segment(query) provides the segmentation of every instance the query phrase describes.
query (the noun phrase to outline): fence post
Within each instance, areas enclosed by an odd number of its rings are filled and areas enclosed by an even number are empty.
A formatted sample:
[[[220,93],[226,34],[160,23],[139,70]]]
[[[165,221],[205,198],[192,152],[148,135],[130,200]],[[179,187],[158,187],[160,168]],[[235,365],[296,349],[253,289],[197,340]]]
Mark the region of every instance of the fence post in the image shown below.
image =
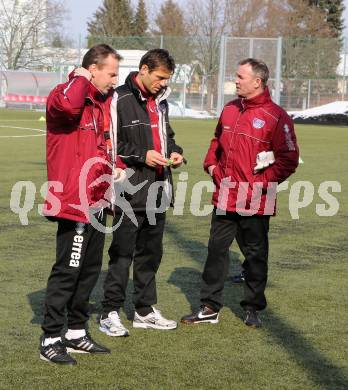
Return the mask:
[[[186,68],[184,65],[183,70],[184,75],[183,92],[183,106],[182,117],[185,117],[186,115]]]
[[[254,40],[253,38],[249,38],[249,58],[253,58],[254,46]]]
[[[79,34],[78,43],[78,64],[75,65],[77,66],[81,66],[81,43],[82,45],[81,38],[81,34]]]
[[[160,48],[163,49],[163,35],[161,35],[160,38]]]
[[[306,107],[307,109],[310,108],[311,92],[311,81],[309,78],[308,83],[307,99],[307,107]]]
[[[219,116],[220,115],[223,108],[224,102],[224,86],[225,76],[226,54],[226,36],[222,34],[220,45],[220,59],[219,66],[218,85],[218,89],[217,112],[217,116]]]
[[[348,38],[347,36],[344,40],[343,60],[343,71],[342,90],[342,102],[345,98],[345,93],[347,92],[346,83],[346,71],[348,46],[347,44]]]
[[[202,77],[201,90],[201,97],[200,110],[203,111],[204,107],[204,102],[205,86],[205,79],[206,77],[204,73]]]
[[[281,80],[281,76],[282,56],[282,37],[278,37],[277,40],[277,49],[276,66],[275,85],[275,101],[279,106],[280,102],[280,98]]]
[[[40,96],[40,87],[38,79],[35,74],[34,72],[30,72],[33,79],[34,79],[36,86],[36,96]],[[33,106],[32,102],[31,104],[30,102],[30,108],[32,111]]]
[[[0,70],[0,106],[1,108],[1,103],[3,99],[3,92],[2,88],[3,80],[3,74],[1,70],[1,67]],[[1,56],[1,52],[0,54]]]

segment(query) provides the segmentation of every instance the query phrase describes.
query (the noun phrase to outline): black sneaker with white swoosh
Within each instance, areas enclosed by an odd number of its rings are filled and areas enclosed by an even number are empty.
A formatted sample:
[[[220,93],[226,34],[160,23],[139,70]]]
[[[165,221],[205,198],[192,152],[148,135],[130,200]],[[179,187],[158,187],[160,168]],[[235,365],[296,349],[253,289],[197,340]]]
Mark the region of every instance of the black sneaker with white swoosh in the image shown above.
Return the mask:
[[[65,346],[61,340],[58,341],[53,344],[50,344],[44,347],[44,336],[41,336],[40,341],[40,345],[39,349],[40,351],[40,359],[44,361],[62,365],[76,365],[77,363],[75,359],[69,355]]]
[[[92,339],[88,333],[86,335],[82,337],[77,339],[73,339],[69,340],[65,338],[63,338],[63,342],[68,352],[73,353],[110,353],[111,351],[107,348],[97,343]]]
[[[244,319],[244,323],[248,326],[252,328],[261,328],[262,324],[260,317],[257,311],[256,310],[248,309],[249,310],[245,310]]]
[[[208,306],[202,305],[199,310],[198,312],[189,314],[190,315],[183,316],[181,319],[181,323],[186,324],[210,323],[214,324],[218,323],[219,319],[219,312],[216,312]]]

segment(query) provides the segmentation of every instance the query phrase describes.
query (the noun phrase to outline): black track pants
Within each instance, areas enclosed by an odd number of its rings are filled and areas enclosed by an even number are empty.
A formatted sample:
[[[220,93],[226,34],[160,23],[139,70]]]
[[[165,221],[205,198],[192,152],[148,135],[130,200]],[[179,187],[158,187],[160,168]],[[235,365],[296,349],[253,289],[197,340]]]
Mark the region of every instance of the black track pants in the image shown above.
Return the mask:
[[[225,215],[216,215],[215,209],[212,218],[210,236],[208,247],[208,254],[202,277],[203,281],[201,292],[201,302],[210,306],[215,310],[219,310],[223,305],[223,293],[224,283],[228,275],[229,263],[229,249],[238,231],[243,243],[243,252],[245,259],[243,266],[245,273],[246,280],[244,284],[244,298],[241,303],[242,307],[246,309],[249,308],[257,310],[261,310],[265,308],[267,304],[265,294],[265,290],[267,281],[268,265],[268,242],[269,216],[241,216],[236,213],[228,213]]]
[[[138,224],[137,227],[125,214],[119,227],[113,234],[113,239],[109,251],[110,261],[104,287],[103,313],[107,313],[118,309],[123,306],[125,299],[130,267],[133,261],[133,282],[134,286],[133,301],[135,308],[139,308],[151,306],[157,302],[156,282],[155,277],[161,261],[163,251],[162,244],[165,221],[165,214],[156,214],[156,225],[151,225],[145,213],[135,213]],[[118,224],[120,217],[118,213],[114,220],[114,225]]]
[[[69,329],[81,329],[85,327],[89,317],[89,297],[97,281],[101,269],[105,234],[97,230],[91,225],[63,219],[58,220],[56,260],[48,280],[44,311],[44,319],[42,325],[42,329],[47,337],[59,337],[65,322],[65,313],[67,310],[68,322]],[[99,221],[105,226],[106,214]]]

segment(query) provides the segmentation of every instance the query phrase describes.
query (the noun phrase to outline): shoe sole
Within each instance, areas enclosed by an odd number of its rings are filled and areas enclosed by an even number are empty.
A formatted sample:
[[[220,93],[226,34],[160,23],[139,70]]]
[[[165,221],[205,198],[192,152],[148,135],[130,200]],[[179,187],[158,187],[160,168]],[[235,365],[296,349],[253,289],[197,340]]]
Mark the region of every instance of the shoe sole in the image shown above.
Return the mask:
[[[70,363],[66,363],[60,362],[61,363],[55,362],[54,362],[48,359],[41,354],[40,353],[40,358],[41,360],[51,364],[67,365],[75,365],[78,363],[74,362]]]
[[[104,328],[100,326],[99,329],[102,332],[111,337],[127,337],[129,336],[129,332],[127,331],[128,332],[124,332],[121,334],[116,334],[111,332],[107,329]]]
[[[85,354],[89,354],[90,352],[82,350],[75,349],[70,347],[66,347],[68,353],[76,353]]]
[[[249,324],[245,322],[243,323],[250,328],[255,329],[259,329],[263,326],[261,324],[259,325]]]
[[[69,347],[66,348],[68,353],[72,353],[87,354],[107,354],[112,352],[110,351],[88,351],[76,349]]]
[[[173,330],[177,328],[177,323],[175,326],[167,327],[163,327],[153,324],[141,323],[133,322],[133,328],[149,329],[166,330]]]
[[[213,319],[215,320],[208,320],[192,321],[183,320],[179,321],[183,324],[188,325],[194,325],[204,323],[216,324],[220,321],[217,319]]]

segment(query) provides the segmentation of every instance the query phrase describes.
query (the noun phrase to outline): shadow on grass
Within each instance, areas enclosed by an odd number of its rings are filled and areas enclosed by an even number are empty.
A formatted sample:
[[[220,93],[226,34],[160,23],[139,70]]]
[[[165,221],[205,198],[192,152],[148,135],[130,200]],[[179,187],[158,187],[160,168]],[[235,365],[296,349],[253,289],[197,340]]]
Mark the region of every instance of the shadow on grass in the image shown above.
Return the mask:
[[[307,371],[311,380],[321,387],[330,390],[339,389],[346,390],[348,387],[348,376],[342,368],[336,366],[331,362],[318,350],[297,330],[282,320],[272,310],[267,309],[264,315],[263,329],[280,345],[284,348],[291,357],[296,360],[297,364]],[[182,290],[191,306],[192,311],[197,309],[200,305],[199,298],[199,293],[201,285],[201,272],[194,268],[186,267],[175,268],[167,281]],[[206,246],[196,241],[187,239],[172,225],[167,224],[166,232],[170,234],[181,249],[185,250],[187,254],[203,268],[207,250]],[[224,289],[224,298],[225,304],[237,317],[242,318],[243,311],[239,304],[243,294],[243,286],[226,281]],[[239,254],[231,251],[231,263],[240,263]]]
[[[43,312],[44,304],[46,289],[42,289],[28,294],[27,297],[33,313],[33,318],[32,316],[31,323],[34,324],[41,324],[43,319]]]
[[[329,390],[346,390],[348,387],[348,377],[346,372],[343,368],[336,366],[317,349],[297,330],[282,320],[272,310],[268,309],[265,315],[264,327],[270,336],[285,349],[290,356],[296,360],[297,364],[307,371],[310,379],[322,388]]]
[[[191,310],[195,310],[200,306],[199,295],[202,280],[201,276],[201,272],[194,268],[186,267],[178,267],[173,271],[168,280],[168,282],[181,289],[187,300],[190,304]],[[172,225],[167,222],[166,229],[166,233],[172,235],[176,244],[179,248],[187,253],[189,257],[199,263],[202,271],[207,255],[207,246],[197,241],[187,239]],[[241,317],[242,313],[239,303],[242,298],[242,285],[233,284],[229,275],[226,280],[224,291],[224,304],[232,310],[237,315]],[[242,261],[242,256],[238,253],[230,250],[230,274],[240,273]]]
[[[43,319],[44,305],[46,289],[42,289],[28,294],[27,297],[33,313],[33,316],[30,322],[33,324],[41,324]],[[91,295],[90,304],[90,315],[96,315],[98,320],[102,310],[103,290],[103,286],[106,275],[106,271],[102,271],[99,277],[96,285]],[[128,283],[127,290],[126,299],[124,307],[124,311],[128,319],[129,320],[133,320],[134,312],[134,307],[132,302],[133,282],[130,278]]]

